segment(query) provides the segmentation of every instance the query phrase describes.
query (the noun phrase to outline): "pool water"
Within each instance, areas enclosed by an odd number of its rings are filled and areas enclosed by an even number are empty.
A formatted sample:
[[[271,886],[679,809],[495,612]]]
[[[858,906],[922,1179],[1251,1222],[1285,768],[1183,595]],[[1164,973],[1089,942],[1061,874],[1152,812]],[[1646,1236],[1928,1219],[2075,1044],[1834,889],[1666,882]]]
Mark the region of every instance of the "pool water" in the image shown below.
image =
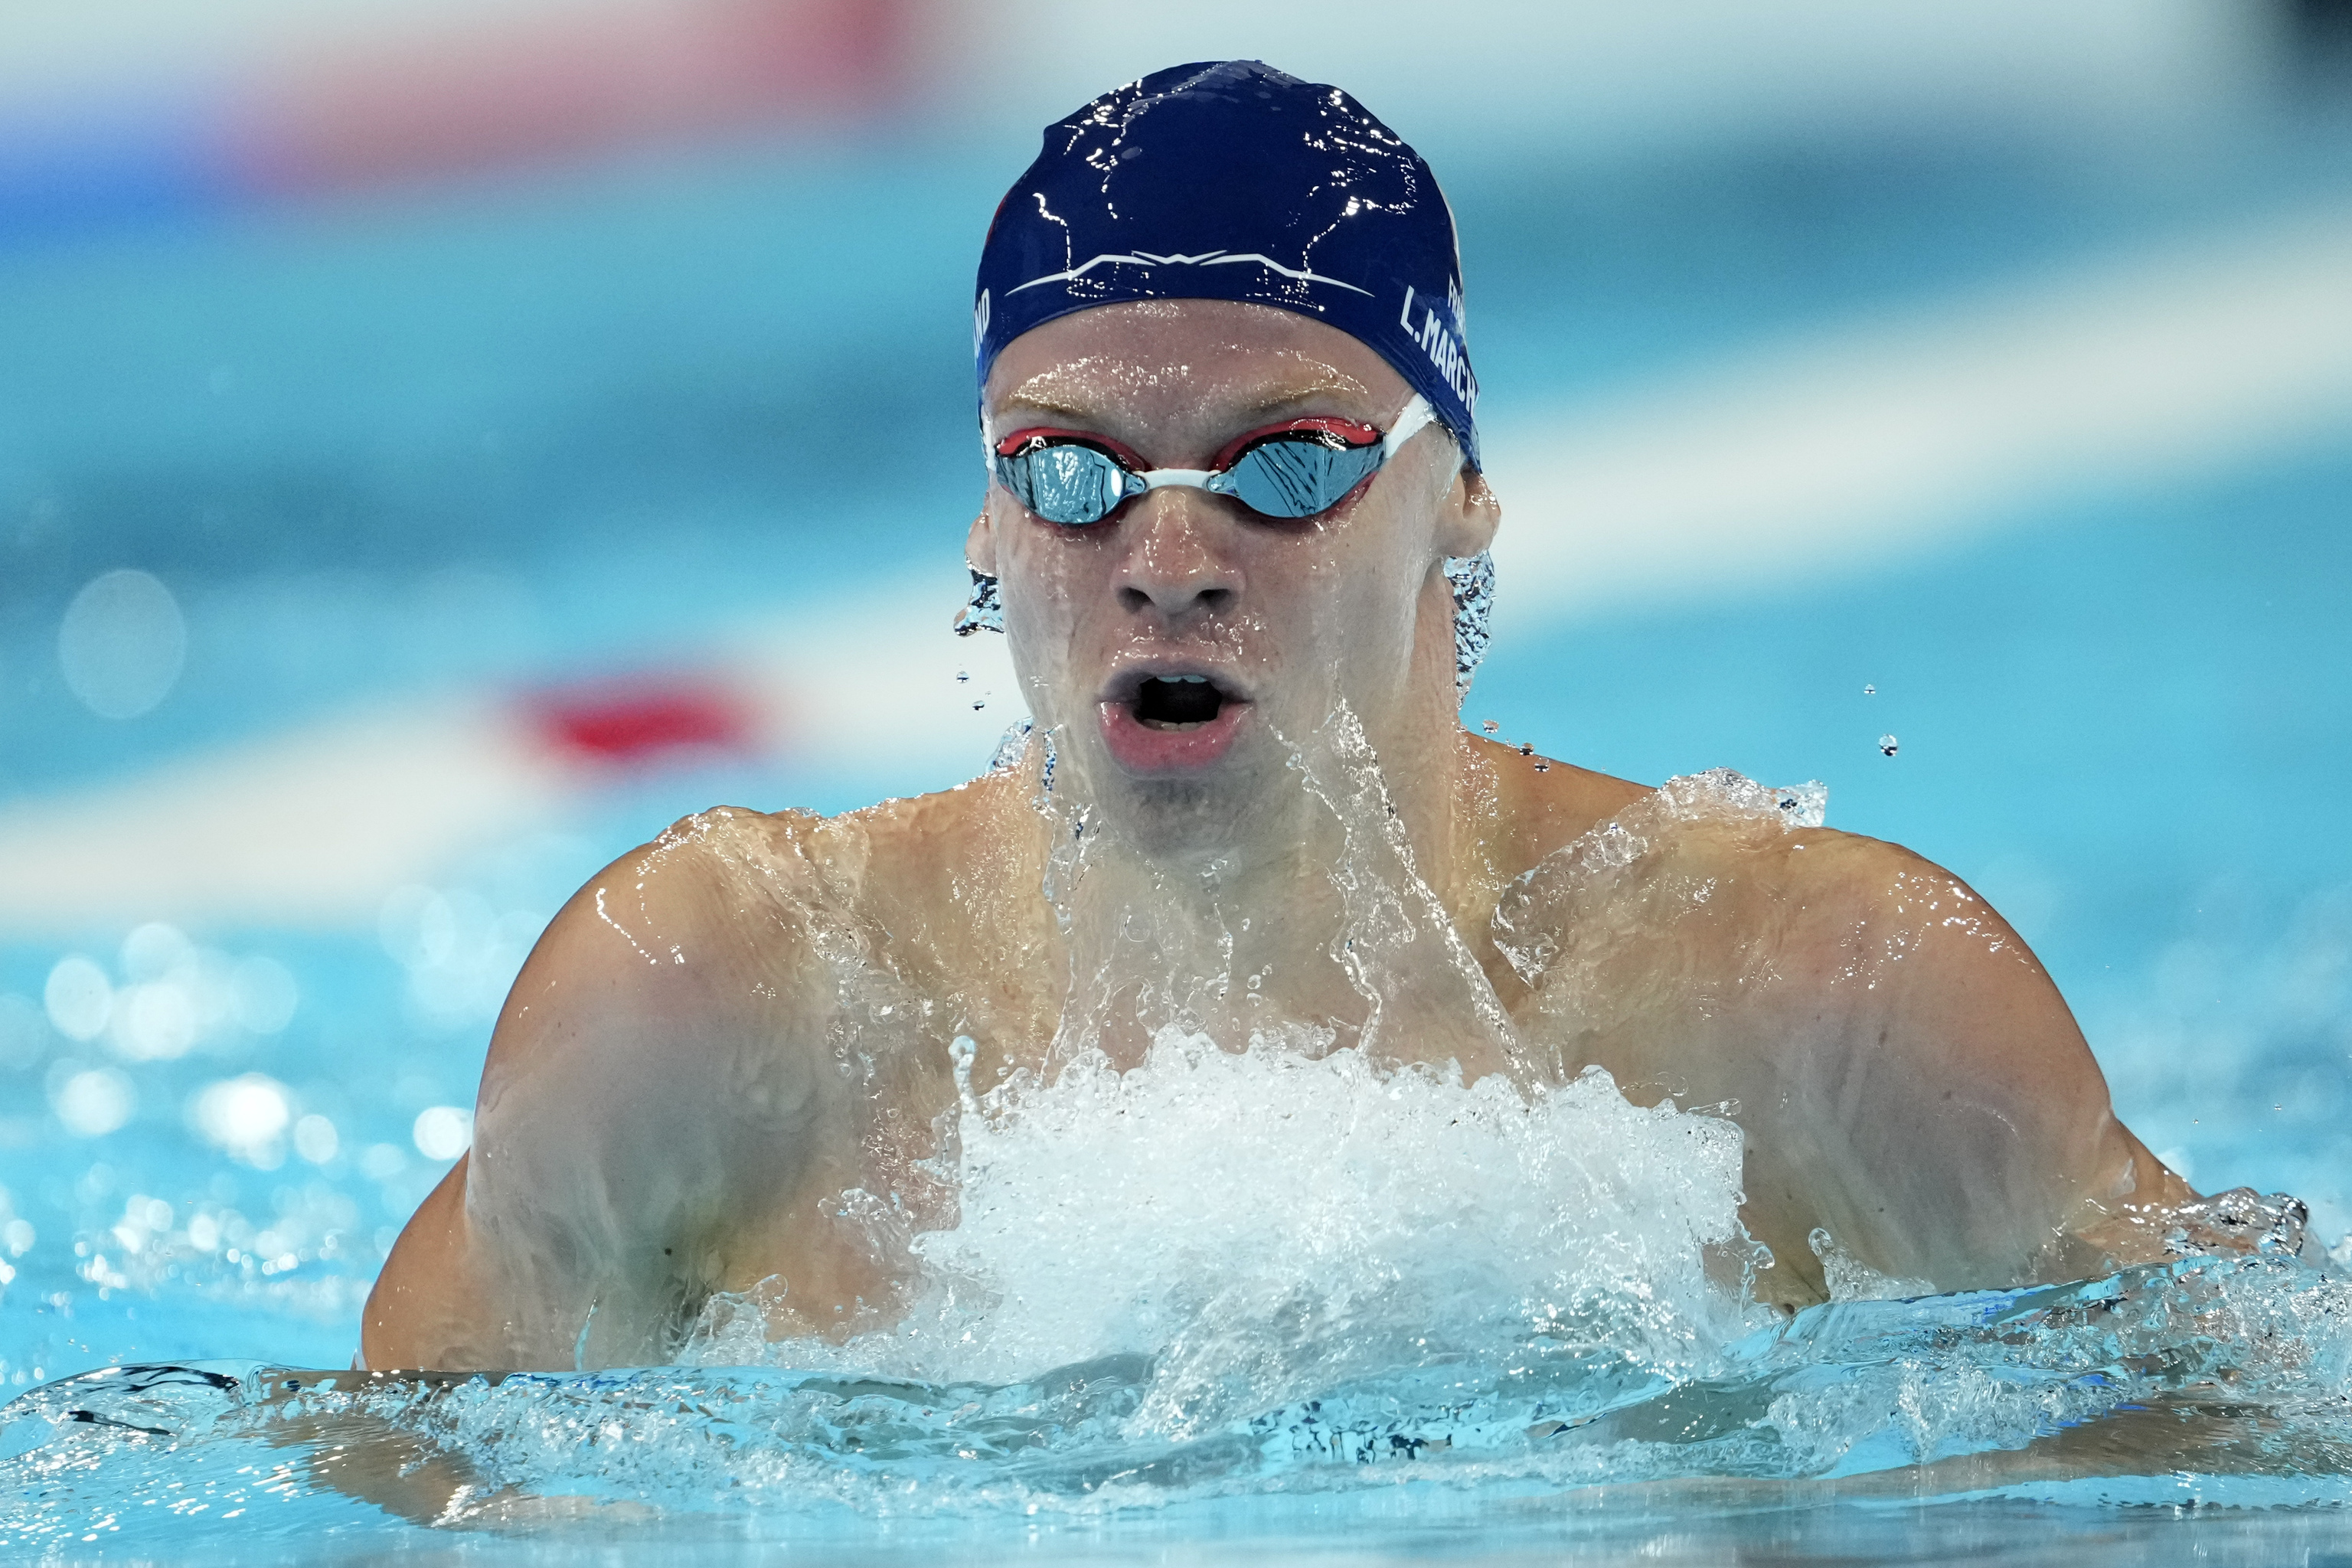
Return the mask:
[[[1506,1552],[1608,1534],[1618,1509],[1783,1526],[1789,1513],[1833,1509],[1850,1535],[1890,1508],[1980,1502],[2081,1510],[2332,1510],[2352,1500],[2343,1387],[2352,1354],[2352,1289],[2303,1233],[2299,1205],[2229,1194],[2174,1260],[2080,1284],[1905,1300],[1859,1265],[1829,1256],[1836,1300],[1786,1320],[1709,1282],[1706,1252],[1737,1240],[1738,1135],[1716,1118],[1628,1105],[1597,1071],[1546,1093],[1265,1046],[1239,1055],[1165,1031],[1144,1064],[1123,1073],[1081,1056],[1055,1082],[968,1097],[961,1140],[961,1222],[914,1238],[926,1278],[901,1314],[835,1340],[770,1341],[760,1292],[709,1303],[673,1365],[629,1372],[401,1376],[205,1359],[106,1367],[38,1386],[11,1405],[0,1457],[23,1491],[8,1526],[16,1547],[196,1557],[415,1549],[451,1531],[543,1547],[614,1536],[657,1551],[712,1542],[1006,1550],[1135,1550],[1159,1535],[1348,1536],[1395,1551],[1450,1515]],[[142,1249],[187,1255],[179,1237],[156,1235]]]
[[[1739,594],[1554,615],[1513,609],[1465,715],[1555,754],[1653,781],[1715,765],[1831,784],[1830,825],[1905,841],[1963,874],[2011,915],[2073,1000],[2130,1124],[2203,1189],[2296,1194],[2311,1215],[2237,1201],[2255,1248],[2045,1290],[1833,1303],[1781,1324],[1706,1289],[1694,1260],[1728,1202],[1703,1118],[1646,1121],[1590,1085],[1542,1111],[1630,1153],[1618,1169],[1539,1170],[1508,1136],[1409,1144],[1463,1171],[1551,1183],[1582,1232],[1529,1204],[1450,1216],[1373,1161],[1386,1216],[1340,1258],[1299,1263],[1296,1183],[1174,1250],[1103,1233],[942,1241],[939,1261],[1034,1307],[995,1321],[994,1361],[922,1345],[754,1345],[720,1304],[678,1367],[488,1384],[352,1375],[359,1306],[396,1230],[463,1147],[490,1016],[538,927],[590,870],[682,812],[719,800],[839,809],[969,775],[984,755],[897,772],[713,760],[625,775],[387,899],[371,930],[129,924],[0,944],[0,1533],[10,1552],[247,1562],[400,1553],[571,1559],[580,1552],[1165,1560],[1397,1558],[2323,1561],[2347,1553],[2345,1286],[2334,1248],[2352,1223],[2352,847],[2340,829],[2352,757],[2350,440],[2158,491],[2052,495],[1927,552]],[[748,162],[680,179],[613,174],[518,203],[491,192],[39,244],[0,254],[10,361],[58,372],[11,380],[0,485],[15,540],[0,619],[0,789],[28,795],[79,788],[404,690],[542,680],[660,659],[715,616],[835,609],[877,556],[940,558],[950,608],[971,487],[961,310],[964,270],[991,184],[976,169]],[[2303,138],[2208,157],[2053,166],[1998,147],[1630,171],[1465,169],[1455,177],[1489,405],[1589,395],[1768,334],[2347,191],[2344,142]],[[83,711],[53,675],[57,614],[86,576],[124,563],[163,575],[189,615],[189,668],[169,702],[133,725]],[[1181,1137],[1206,1138],[1202,1104],[1268,1103],[1285,1066],[1173,1055],[1132,1086]],[[1362,1137],[1389,1147],[1479,1108],[1459,1084],[1307,1085],[1365,1097]],[[779,426],[899,476],[888,507],[832,490],[769,436]],[[1097,1258],[1139,1283],[1116,1312],[1046,1301],[1048,1263]],[[973,1138],[1016,1195],[1070,1179],[1038,1152]],[[1611,1264],[1629,1201],[1679,1240]]]

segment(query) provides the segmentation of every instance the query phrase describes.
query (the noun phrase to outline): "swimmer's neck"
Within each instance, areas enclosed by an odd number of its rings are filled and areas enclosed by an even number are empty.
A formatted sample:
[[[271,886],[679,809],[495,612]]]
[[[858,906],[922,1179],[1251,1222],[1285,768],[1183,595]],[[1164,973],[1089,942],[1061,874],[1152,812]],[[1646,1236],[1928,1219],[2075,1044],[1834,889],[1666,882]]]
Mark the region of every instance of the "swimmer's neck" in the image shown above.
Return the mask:
[[[1329,901],[1333,872],[1343,859],[1418,879],[1444,901],[1462,881],[1464,854],[1481,862],[1479,825],[1496,814],[1494,770],[1450,710],[1439,721],[1384,745],[1334,746],[1325,735],[1299,747],[1291,770],[1273,788],[1237,809],[1207,806],[1194,835],[1157,824],[1147,834],[1124,829],[1116,814],[1100,809],[1084,778],[1066,767],[1057,790],[1037,793],[1061,861],[1083,875],[1061,880],[1065,890],[1089,888],[1095,900],[1149,898],[1202,915],[1256,910],[1274,918],[1307,913]],[[1028,765],[1034,780],[1040,760],[1034,746]]]
[[[1465,940],[1478,947],[1493,899],[1478,825],[1497,816],[1492,771],[1449,712],[1445,728],[1397,765],[1382,759],[1312,758],[1292,777],[1280,811],[1266,813],[1244,841],[1202,854],[1148,853],[1112,825],[1072,836],[1067,826],[1084,803],[1066,788],[1050,814],[1045,876],[1055,918],[1050,923],[1051,968],[1066,978],[1057,1048],[1097,1042],[1115,1059],[1141,1058],[1150,1028],[1173,1017],[1236,1046],[1269,1026],[1328,1030],[1335,1046],[1364,1043],[1376,1015],[1391,1020],[1381,1057],[1484,1063],[1486,1046],[1425,1022],[1405,1030],[1400,997],[1410,992],[1415,1015],[1426,1008],[1466,1018],[1479,1010],[1459,990],[1477,984],[1464,963]]]

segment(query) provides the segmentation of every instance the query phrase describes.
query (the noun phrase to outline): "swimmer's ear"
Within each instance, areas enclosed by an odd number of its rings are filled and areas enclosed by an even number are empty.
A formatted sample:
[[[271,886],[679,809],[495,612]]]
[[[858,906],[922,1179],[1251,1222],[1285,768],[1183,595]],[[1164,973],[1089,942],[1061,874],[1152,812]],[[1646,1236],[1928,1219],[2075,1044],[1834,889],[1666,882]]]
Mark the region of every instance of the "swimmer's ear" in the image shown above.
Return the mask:
[[[971,569],[991,577],[998,576],[996,542],[990,512],[984,507],[974,520],[968,533],[966,547],[966,561]]]
[[[1501,519],[1501,504],[1484,475],[1465,466],[1459,469],[1446,495],[1439,504],[1438,540],[1441,553],[1449,558],[1468,558],[1489,548]]]

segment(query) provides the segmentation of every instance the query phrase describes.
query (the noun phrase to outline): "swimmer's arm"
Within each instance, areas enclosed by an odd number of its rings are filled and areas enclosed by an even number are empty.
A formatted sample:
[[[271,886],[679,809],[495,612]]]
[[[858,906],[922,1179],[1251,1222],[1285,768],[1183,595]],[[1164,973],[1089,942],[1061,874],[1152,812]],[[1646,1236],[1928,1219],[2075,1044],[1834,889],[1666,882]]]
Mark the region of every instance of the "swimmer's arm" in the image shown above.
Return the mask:
[[[2104,1077],[2056,986],[2012,927],[1958,878],[1895,846],[1823,834],[1801,853],[1813,857],[1797,924],[1809,934],[1797,956],[1822,1005],[1790,1033],[1809,1043],[1793,1052],[1785,1086],[1805,1102],[1813,1136],[1794,1135],[1772,1174],[1784,1179],[1809,1164],[1820,1220],[1838,1245],[1883,1272],[1949,1289],[2076,1277],[2157,1255],[2163,1226],[2149,1220],[2195,1194],[2116,1119]]]
[[[680,1318],[692,1312],[743,1228],[738,1216],[772,1211],[801,1173],[821,1088],[808,1043],[822,1037],[822,1005],[801,973],[805,949],[719,836],[676,830],[593,878],[551,924],[516,982],[495,1032],[478,1102],[474,1146],[415,1215],[389,1258],[363,1318],[363,1356],[369,1367],[557,1368],[665,1361]]]

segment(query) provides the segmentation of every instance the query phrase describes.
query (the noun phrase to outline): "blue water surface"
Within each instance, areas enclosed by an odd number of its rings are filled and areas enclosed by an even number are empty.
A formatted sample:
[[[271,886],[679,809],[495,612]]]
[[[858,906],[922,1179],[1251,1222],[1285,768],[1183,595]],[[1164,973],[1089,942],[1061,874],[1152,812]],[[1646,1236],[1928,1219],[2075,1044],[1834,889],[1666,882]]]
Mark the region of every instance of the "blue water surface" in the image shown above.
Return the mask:
[[[458,1418],[490,1391],[319,1384],[268,1370],[348,1366],[361,1299],[396,1229],[448,1164],[419,1145],[419,1115],[470,1103],[494,999],[537,924],[602,861],[710,800],[835,810],[953,781],[738,766],[627,780],[436,882],[447,933],[193,931],[190,963],[275,962],[299,993],[281,1026],[222,1023],[177,1059],[124,1063],[50,1026],[43,986],[69,952],[132,981],[119,930],[0,948],[0,1391],[131,1363],[203,1363],[211,1373],[99,1378],[10,1408],[1,1446],[18,1547],[253,1561],[398,1550],[551,1558],[594,1542],[900,1561],[916,1552],[1171,1561],[1281,1552],[1711,1562],[1731,1554],[2279,1562],[2342,1552],[2340,1369],[2242,1354],[2258,1321],[2333,1355],[2331,1246],[2352,1226],[2352,850],[2342,829],[2352,771],[2351,450],[2313,450],[2180,486],[2030,505],[1931,553],[1765,592],[1565,616],[1497,645],[1466,711],[1553,754],[1648,781],[1715,765],[1831,786],[1831,825],[1902,841],[1961,872],[2010,913],[2071,997],[2132,1126],[2201,1185],[2300,1194],[2318,1246],[2234,1273],[2112,1282],[2094,1302],[1850,1303],[1757,1342],[1718,1388],[1644,1392],[1572,1427],[1640,1484],[1600,1493],[1527,1433],[1556,1418],[1473,1367],[1457,1391],[1379,1387],[1355,1426],[1383,1464],[1291,1461],[1304,1412],[1265,1411],[1256,1459],[1094,1448],[1070,1397],[1117,1403],[1148,1370],[1101,1368],[1069,1388],[955,1394],[1066,1449],[1066,1476],[971,1476],[938,1389],[800,1387],[726,1373],[552,1382],[488,1450]],[[937,555],[949,595],[971,505],[968,271],[996,184],[1026,152],[931,150],[648,164],[521,190],[483,187],[31,236],[0,251],[1,793],[50,795],[384,696],[657,665],[725,612],[784,613],[854,593],[868,563]],[[2251,130],[2228,144],[2077,152],[1967,141],[1786,148],[1622,167],[1449,160],[1488,406],[1594,394],[1775,333],[2255,218],[2352,191],[2344,140]],[[2050,1403],[1981,1438],[1985,1452],[2020,1450],[2137,1402],[2197,1434],[2077,1483],[2009,1475],[1875,1492],[1848,1480],[1929,1460],[1894,1421],[1856,1426],[1852,1461],[1741,1451],[1755,1400],[1816,1384],[1878,1394],[1906,1366],[1930,1390],[2007,1377]],[[496,1484],[564,1493],[604,1461],[556,1474],[547,1454],[684,1423],[693,1438],[640,1476],[658,1515],[544,1510],[485,1532],[439,1532],[305,1479],[338,1437],[287,1420],[468,1455]],[[188,670],[162,708],[126,725],[80,709],[56,674],[57,617],[81,582],[119,564],[155,572],[189,613]],[[278,1086],[287,1129],[237,1153],[191,1124],[197,1095],[251,1073]],[[129,1083],[136,1108],[119,1131],[75,1137],[54,1108],[75,1074],[104,1069]],[[923,1507],[891,1506],[840,1431],[887,1426]],[[1500,1403],[1488,1471],[1425,1446],[1479,1398]],[[1108,1510],[1074,1477],[1155,1463],[1179,1478]],[[727,1464],[741,1453],[784,1464],[730,1504]],[[2131,1318],[2147,1345],[2100,1342],[2083,1315]],[[2248,1384],[2252,1408],[2213,1409],[2209,1377]],[[301,1117],[334,1127],[323,1159],[295,1146]]]

